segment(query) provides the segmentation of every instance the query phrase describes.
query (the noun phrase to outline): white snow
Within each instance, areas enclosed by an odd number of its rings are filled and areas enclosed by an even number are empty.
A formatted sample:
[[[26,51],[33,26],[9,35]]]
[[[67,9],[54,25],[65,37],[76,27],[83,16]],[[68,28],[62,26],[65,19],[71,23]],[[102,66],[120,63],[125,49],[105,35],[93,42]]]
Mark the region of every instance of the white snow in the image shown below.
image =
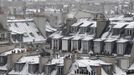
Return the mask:
[[[8,70],[7,64],[3,66],[0,66],[0,70]]]
[[[133,64],[127,69],[130,70],[134,70],[134,64]]]
[[[23,20],[10,20],[12,21],[8,20],[9,26],[10,24],[9,28],[14,35],[15,33],[18,34],[22,34],[27,35],[23,37],[23,42],[34,42],[32,41],[37,42],[41,42],[45,41],[45,39],[40,33],[40,32],[33,21],[34,20],[30,20],[24,19],[25,20],[21,19]],[[14,42],[16,42],[15,40]]]
[[[41,56],[38,55],[36,56],[27,56],[20,58],[21,59],[17,62],[20,63],[39,63],[39,57]]]
[[[47,21],[46,27],[46,31],[51,32],[57,31],[58,30],[50,26],[50,25]]]
[[[26,48],[16,48],[14,49],[3,53],[0,55],[8,55],[13,53],[11,52],[18,53],[23,51],[26,52]]]
[[[74,74],[74,71],[80,67],[84,67],[87,68],[87,69],[90,73],[92,71],[91,66],[96,66],[107,65],[111,65],[111,63],[107,63],[101,60],[98,59],[94,60],[96,59],[92,60],[87,57],[83,57],[80,59],[76,59],[74,63],[72,65],[70,71],[71,74]],[[102,71],[102,75],[107,75],[105,71],[103,69]]]
[[[19,59],[17,63],[25,63],[24,67],[23,67],[22,71],[18,72],[14,70],[10,71],[9,74],[13,74],[22,75],[42,75],[40,74],[30,74],[28,71],[29,64],[39,64],[39,57],[41,56],[37,55],[34,55],[36,56],[25,56]]]
[[[50,75],[56,75],[58,71],[57,69],[55,70],[53,70]]]
[[[83,23],[83,21],[79,21],[79,22],[73,24],[72,26],[76,27],[77,26],[78,26]]]
[[[72,37],[74,38],[71,40],[80,40],[82,37],[80,35],[76,35]]]
[[[93,40],[94,35],[85,35],[82,40]]]
[[[122,38],[118,40],[117,43],[121,43],[128,42],[128,41],[129,40],[125,39]]]
[[[67,40],[72,38],[72,36],[68,37],[64,37],[61,39]]]
[[[128,23],[130,24],[124,28],[126,28],[133,29],[134,27],[134,22],[130,22],[132,23]]]
[[[94,22],[90,21],[83,21],[83,24],[79,27],[86,27],[91,25],[92,24],[93,26]]]
[[[58,39],[63,37],[62,33],[61,35],[62,32],[60,31],[58,31],[54,33],[49,36],[50,37],[54,39]]]
[[[50,65],[56,64],[63,65],[64,63],[64,57],[57,57],[59,58],[54,58],[47,64]]]
[[[125,22],[119,22],[117,23],[116,24],[113,28],[121,28],[129,24]]]
[[[105,39],[99,38],[97,39],[93,40],[95,41],[103,41]]]
[[[115,39],[109,38],[104,41],[106,42],[113,42],[117,40]]]
[[[115,71],[114,75],[127,75],[125,71],[121,70],[118,66],[115,65]]]

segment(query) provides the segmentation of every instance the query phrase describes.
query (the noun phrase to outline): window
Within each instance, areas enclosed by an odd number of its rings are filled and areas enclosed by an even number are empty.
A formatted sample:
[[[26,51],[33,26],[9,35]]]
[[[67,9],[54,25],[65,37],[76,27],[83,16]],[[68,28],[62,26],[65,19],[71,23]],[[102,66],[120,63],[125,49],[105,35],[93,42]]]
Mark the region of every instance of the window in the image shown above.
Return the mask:
[[[106,43],[105,48],[106,53],[111,53],[111,49],[112,51],[111,47],[111,43],[107,42],[109,43]]]
[[[1,35],[1,38],[5,38],[5,34],[3,32]]]
[[[94,42],[94,52],[96,53],[100,53],[100,48],[101,50],[100,46],[100,42]]]
[[[89,45],[88,41],[83,41],[82,46],[84,54],[85,53],[87,53],[89,49]]]
[[[77,50],[78,48],[78,41],[77,40],[73,40],[72,43],[72,50]]]
[[[124,53],[125,45],[121,43],[120,43],[116,46],[118,46],[117,50],[117,54],[123,54]]]
[[[57,39],[54,39],[53,42],[53,49],[59,49],[59,46],[58,48],[59,44],[59,43]]]

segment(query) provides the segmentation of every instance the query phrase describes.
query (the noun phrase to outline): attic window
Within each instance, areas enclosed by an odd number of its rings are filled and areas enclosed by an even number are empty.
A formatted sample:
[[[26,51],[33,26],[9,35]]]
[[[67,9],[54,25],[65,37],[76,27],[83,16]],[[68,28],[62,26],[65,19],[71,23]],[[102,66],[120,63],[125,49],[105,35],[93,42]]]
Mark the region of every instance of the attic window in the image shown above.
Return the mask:
[[[35,37],[33,33],[28,33],[33,37]]]

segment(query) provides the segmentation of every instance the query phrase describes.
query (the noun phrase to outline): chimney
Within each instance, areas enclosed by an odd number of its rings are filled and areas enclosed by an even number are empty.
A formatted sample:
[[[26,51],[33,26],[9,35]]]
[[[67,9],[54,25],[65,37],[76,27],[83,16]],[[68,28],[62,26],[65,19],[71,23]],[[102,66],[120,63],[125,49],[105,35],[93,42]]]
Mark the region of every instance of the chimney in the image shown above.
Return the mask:
[[[68,74],[73,62],[73,60],[70,54],[69,56],[65,57],[64,60],[64,71],[63,69],[64,75],[67,75]]]

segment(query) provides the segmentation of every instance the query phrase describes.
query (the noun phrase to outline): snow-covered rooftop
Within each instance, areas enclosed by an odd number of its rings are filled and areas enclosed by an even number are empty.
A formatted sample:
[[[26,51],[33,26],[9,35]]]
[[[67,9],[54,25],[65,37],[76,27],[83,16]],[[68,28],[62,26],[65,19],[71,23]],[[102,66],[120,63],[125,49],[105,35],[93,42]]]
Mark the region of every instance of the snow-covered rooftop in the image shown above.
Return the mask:
[[[133,64],[127,69],[130,70],[134,70],[134,64]]]
[[[94,24],[94,22],[90,21],[83,21],[83,24],[79,27],[86,27]]]
[[[79,35],[75,35],[75,37],[74,35],[72,40],[79,40],[83,38]]]
[[[36,26],[33,20],[30,19],[30,22],[28,18],[28,21],[27,19],[23,19],[21,20],[8,20],[9,29],[11,30],[12,34],[23,34],[24,35],[23,40],[23,42],[34,42],[32,41],[37,42],[41,42],[45,41],[45,39],[41,34],[41,33]],[[16,42],[18,41],[13,41]]]
[[[91,35],[86,35],[81,39],[84,40],[93,40],[93,37],[95,36]]]
[[[117,66],[115,64],[115,73],[112,75],[127,75],[126,72],[121,69]]]
[[[95,41],[103,41],[105,39],[99,38],[97,39],[93,40]]]
[[[26,52],[26,48],[16,48],[14,49],[3,53],[0,55],[4,55],[4,56],[14,53],[12,52],[17,53],[24,51],[25,52]]]
[[[72,38],[72,36],[68,37],[65,37],[61,38],[67,40]]]
[[[88,58],[81,58],[83,59],[78,59],[74,62],[80,67],[84,67],[91,66],[96,66],[107,65],[111,65],[111,63],[107,63],[99,59],[93,60],[92,60]]]
[[[109,20],[114,21],[114,20],[119,21],[132,21],[133,19],[133,17],[124,17],[124,15],[116,15],[116,16],[109,19]]]
[[[134,22],[130,22],[132,23],[128,23],[130,24],[125,27],[125,28],[132,29],[134,28]]]
[[[103,42],[113,42],[117,40],[115,39],[109,38],[111,39],[107,39]]]
[[[121,43],[128,42],[128,41],[129,40],[125,39],[122,38],[118,40],[117,43]]]
[[[83,24],[83,21],[80,21],[75,23],[71,26],[77,27],[75,26],[80,26],[80,24]]]
[[[128,23],[124,22],[120,22],[116,23],[116,25],[112,28],[121,28],[128,25]]]
[[[20,60],[16,63],[31,63],[38,64],[39,62],[39,57],[41,56],[37,55],[35,56],[25,56],[19,59]]]
[[[63,37],[62,33],[61,35],[62,32],[60,31],[58,31],[54,33],[49,36],[50,37],[54,39],[58,39]]]
[[[47,21],[46,26],[46,31],[49,32],[53,32],[58,30],[50,26],[50,25]]]

